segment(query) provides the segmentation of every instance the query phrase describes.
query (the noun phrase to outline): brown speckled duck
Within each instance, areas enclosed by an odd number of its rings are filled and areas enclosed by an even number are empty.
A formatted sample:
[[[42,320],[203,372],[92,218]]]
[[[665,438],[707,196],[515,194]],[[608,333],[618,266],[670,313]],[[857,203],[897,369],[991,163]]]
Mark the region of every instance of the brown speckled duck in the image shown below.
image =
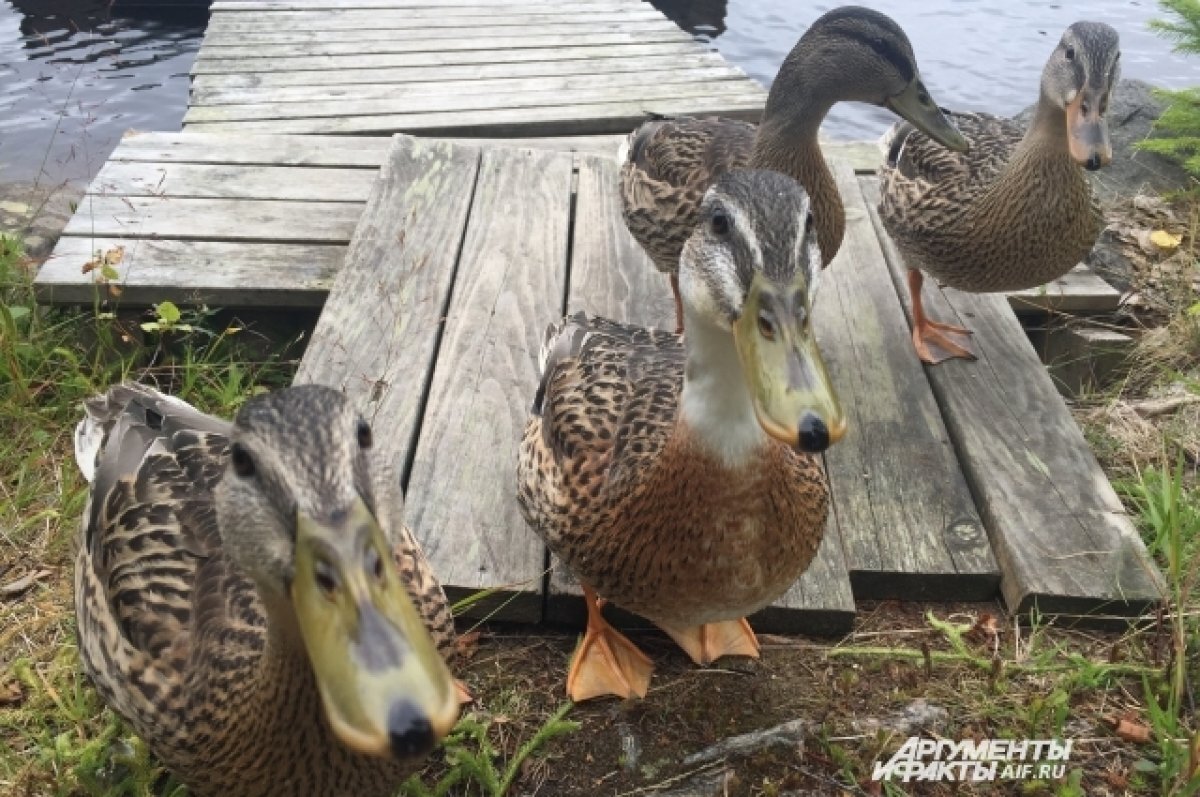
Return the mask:
[[[930,365],[952,357],[973,358],[967,329],[929,320],[921,303],[922,270],[950,287],[972,292],[1011,291],[1039,286],[1066,273],[1089,252],[1102,228],[1100,207],[1080,166],[1094,171],[1112,160],[1105,112],[1120,71],[1118,32],[1102,22],[1077,22],[1067,29],[1043,69],[1039,101],[1027,131],[1012,121],[980,113],[951,114],[971,144],[969,154],[948,152],[908,125],[897,125],[883,140],[888,159],[882,173],[880,216],[907,263],[914,318],[913,341],[920,358]]]
[[[860,101],[885,107],[919,127],[948,148],[966,149],[966,142],[944,116],[923,85],[907,35],[890,17],[870,9],[848,5],[825,13],[812,24],[785,59],[772,86],[759,126],[723,118],[673,118],[647,121],[630,135],[621,173],[621,194],[626,225],[659,270],[669,275],[676,302],[678,331],[682,331],[683,318],[677,281],[680,253],[697,221],[700,200],[717,176],[729,170],[749,167],[779,171],[798,180],[811,198],[822,262],[828,266],[840,247],[845,225],[843,204],[818,142],[819,127],[834,102]]]
[[[543,374],[520,450],[517,493],[525,518],[582,581],[588,607],[588,627],[568,674],[568,692],[575,701],[606,694],[645,696],[651,669],[648,659],[601,616],[597,595],[649,618],[670,634],[700,664],[726,654],[757,655],[757,642],[744,618],[781,595],[809,565],[822,539],[829,493],[820,462],[814,455],[840,438],[846,426],[813,337],[810,310],[821,259],[806,221],[809,203],[803,189],[791,178],[769,171],[739,170],[722,175],[704,196],[697,226],[683,250],[679,280],[688,333],[686,340],[668,332],[576,316],[550,328],[543,356]]]
[[[90,400],[76,435],[77,460],[92,486],[76,566],[76,605],[81,662],[104,700],[146,740],[152,752],[197,795],[391,795],[458,717],[459,694],[442,658],[453,648],[453,625],[443,593],[414,539],[400,524],[396,483],[368,465],[371,431],[339,391],[317,386],[296,387],[248,400],[231,425],[147,387],[129,383]]]

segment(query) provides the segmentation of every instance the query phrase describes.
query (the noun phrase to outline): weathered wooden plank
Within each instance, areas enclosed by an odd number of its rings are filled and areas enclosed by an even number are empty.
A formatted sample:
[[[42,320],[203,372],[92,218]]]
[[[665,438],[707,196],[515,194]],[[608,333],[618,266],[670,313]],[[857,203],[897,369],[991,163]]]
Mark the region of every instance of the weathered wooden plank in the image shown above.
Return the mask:
[[[245,48],[250,45],[316,45],[355,42],[373,42],[419,38],[429,40],[459,40],[502,39],[531,35],[540,37],[571,35],[669,33],[676,38],[683,34],[675,24],[660,16],[637,19],[579,20],[575,18],[551,17],[492,18],[480,17],[437,19],[438,25],[430,25],[435,19],[412,19],[409,14],[386,19],[364,19],[361,28],[326,29],[319,14],[309,21],[286,24],[267,15],[258,25],[232,29],[208,26],[202,47],[211,55],[225,48]],[[491,19],[502,20],[508,24],[496,25]]]
[[[121,306],[145,306],[168,299],[180,305],[205,305],[225,307],[321,307],[347,248],[343,245],[321,245],[125,239],[64,236],[60,238],[51,256],[36,275],[34,286],[40,303],[90,305],[97,299],[113,298],[106,287],[95,284],[98,272],[82,274],[82,267],[98,253],[124,246],[124,255],[115,266],[119,275]]]
[[[939,289],[927,280],[924,300],[931,317],[971,327],[978,362],[952,361],[926,369],[1002,571],[1001,590],[1009,610],[1015,613],[1040,612],[1086,623],[1140,615],[1161,600],[1161,579],[1115,493],[1003,297]],[[911,320],[903,261],[884,230],[874,206],[878,203],[878,179],[863,177],[863,189],[896,286]]]
[[[710,98],[713,104],[731,101],[757,100],[761,105],[766,94],[748,81],[706,81],[689,84],[646,84],[633,91],[627,86],[591,88],[578,87],[568,92],[556,91],[457,93],[438,91],[409,94],[399,90],[394,97],[385,96],[372,99],[322,99],[320,88],[314,91],[309,101],[259,104],[193,105],[185,115],[184,124],[265,120],[338,118],[392,115],[416,115],[440,113],[554,107],[566,104],[577,107],[599,104],[628,102],[631,94],[640,102],[694,98]]]
[[[345,243],[354,229],[361,208],[359,204],[340,202],[305,202],[179,198],[86,196],[64,230],[65,235],[146,238],[171,238],[183,240],[246,241],[256,240],[301,243]]]
[[[665,278],[658,273],[622,223],[618,192],[618,164],[611,158],[584,157],[580,160],[568,300],[568,313],[579,310],[624,321],[670,329],[674,323],[674,310]],[[769,632],[841,633],[849,628],[854,616],[854,603],[838,537],[837,523],[831,516],[826,540],[812,566],[778,602],[753,617],[756,629]],[[575,578],[555,560],[546,605],[547,621],[582,626],[586,613]]]
[[[138,196],[284,200],[365,203],[376,175],[372,168],[349,169],[278,166],[260,166],[153,163],[109,160],[101,169],[88,188],[88,194],[103,196]]]
[[[421,416],[429,390],[480,161],[479,149],[398,137],[369,199],[341,269],[296,376],[296,382],[334,385],[348,393],[378,430],[375,445],[383,461],[391,463],[407,478],[421,429]],[[453,529],[419,522],[411,526],[444,585],[452,587],[457,573],[443,558],[456,556],[438,543]],[[471,556],[462,549],[459,565]]]
[[[513,63],[439,65],[429,66],[410,65],[403,68],[340,68],[334,71],[259,72],[249,73],[233,72],[195,75],[192,82],[193,93],[214,89],[229,90],[291,86],[309,86],[405,83],[550,76],[627,74],[667,69],[687,71],[697,68],[729,65],[714,53],[705,51],[682,55],[678,53],[614,59],[601,56],[558,61],[540,61]]]
[[[448,14],[471,12],[495,13],[499,9],[510,8],[503,4],[481,2],[477,0],[359,0],[346,4],[333,0],[325,0],[321,2],[294,2],[290,0],[280,0],[276,2],[223,2],[213,3],[210,9],[212,15],[260,14],[293,11],[317,11],[336,12],[357,9],[381,10],[410,9],[418,10],[425,9],[443,11]],[[640,8],[642,4],[593,0],[565,5],[559,3],[523,1],[510,7],[514,14],[530,12],[571,14],[573,9],[618,12],[632,8]]]
[[[833,171],[846,208],[846,234],[839,253],[822,278],[812,322],[848,419],[848,435],[825,454],[841,536],[855,597],[877,599],[892,598],[986,600],[995,596],[1000,574],[935,399],[920,364],[913,355],[906,322],[855,175],[848,163],[834,160]]]
[[[631,89],[643,89],[647,86],[701,84],[709,87],[722,82],[749,80],[744,74],[726,64],[690,68],[686,70],[668,69],[595,75],[575,75],[506,79],[447,80],[423,82],[308,86],[276,86],[253,88],[192,88],[190,103],[191,107],[220,105],[301,103],[336,101],[399,100],[412,97],[474,95],[485,93],[497,95],[520,93],[543,95],[553,92],[571,92],[582,89],[622,88],[629,94]]]
[[[1064,276],[1046,285],[1007,294],[1008,302],[1013,311],[1019,315],[1043,315],[1053,312],[1080,314],[1101,314],[1115,311],[1119,306],[1121,294],[1085,264],[1080,263]]]
[[[546,136],[627,132],[642,121],[655,114],[668,115],[703,113],[756,121],[760,116],[763,103],[758,97],[732,98],[718,102],[709,97],[685,97],[649,101],[633,100],[624,102],[525,108],[360,117],[201,123],[186,123],[188,132],[295,133],[318,134],[386,134],[399,131],[429,135],[461,135],[466,132],[487,136],[523,135],[528,136]]]
[[[630,44],[613,47],[573,46],[500,50],[468,50],[464,51],[333,56],[302,56],[272,59],[240,58],[233,59],[197,57],[191,71],[192,75],[229,73],[315,71],[376,68],[392,69],[406,67],[565,61],[580,59],[615,62],[646,56],[683,56],[706,52],[708,47],[694,42],[685,41],[643,44]]]
[[[439,36],[470,30],[477,36],[488,32],[500,36],[515,29],[536,29],[548,32],[562,32],[585,27],[595,30],[604,30],[612,26],[635,30],[675,24],[647,5],[647,10],[615,13],[578,13],[567,16],[541,13],[511,14],[492,12],[488,15],[448,16],[441,10],[406,9],[398,11],[376,10],[347,11],[334,14],[327,12],[276,12],[239,18],[235,15],[219,14],[212,19],[206,29],[206,39],[218,46],[231,36],[240,42],[335,41],[350,40],[355,34],[368,38],[381,38],[399,31],[417,31]]]
[[[406,515],[414,528],[427,531],[421,541],[443,582],[465,591],[497,589],[499,593],[475,611],[501,619],[540,620],[545,552],[540,540],[525,525],[516,502],[516,452],[536,385],[542,325],[560,315],[565,282],[573,156],[547,151],[496,149],[484,153],[438,359],[408,485]]]
[[[689,35],[676,28],[637,32],[629,31],[565,34],[543,34],[539,31],[509,36],[475,36],[447,39],[415,35],[353,41],[327,41],[273,44],[236,45],[220,46],[206,43],[201,49],[197,59],[238,59],[313,58],[330,56],[395,54],[400,53],[441,53],[461,51],[490,51],[502,49],[525,49],[550,50],[567,46],[606,47],[662,43],[693,43]]]
[[[170,163],[222,164],[378,168],[386,157],[391,142],[386,138],[345,136],[269,135],[216,134],[197,132],[143,132],[131,131],[124,136],[110,157],[110,161]]]
[[[820,145],[827,159],[832,160],[836,159],[846,163],[857,173],[866,174],[875,174],[882,160],[882,155],[876,143],[868,141],[822,140]]]

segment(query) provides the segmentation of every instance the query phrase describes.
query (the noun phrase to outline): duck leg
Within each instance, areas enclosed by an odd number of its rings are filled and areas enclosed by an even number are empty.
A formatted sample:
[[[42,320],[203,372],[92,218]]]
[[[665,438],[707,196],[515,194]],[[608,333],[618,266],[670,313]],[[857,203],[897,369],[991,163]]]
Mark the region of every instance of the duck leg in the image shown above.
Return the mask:
[[[588,622],[584,637],[577,649],[567,676],[567,691],[571,699],[577,702],[606,695],[614,695],[624,698],[645,696],[653,667],[650,659],[604,619],[600,610],[604,603],[590,586],[582,585],[588,612]]]
[[[971,331],[964,327],[933,321],[926,316],[922,300],[923,273],[917,269],[909,269],[908,274],[908,284],[911,297],[913,313],[913,343],[919,358],[926,364],[935,365],[947,359],[960,358],[974,360],[978,358],[970,346]]]
[[[697,664],[707,665],[724,656],[731,655],[740,655],[755,658],[760,658],[760,645],[746,618],[735,620],[710,623],[689,628],[679,628],[659,623],[659,627],[670,636]]]
[[[677,273],[671,273],[669,277],[674,299],[676,318],[676,334],[682,334],[684,331],[684,318],[683,309]]]

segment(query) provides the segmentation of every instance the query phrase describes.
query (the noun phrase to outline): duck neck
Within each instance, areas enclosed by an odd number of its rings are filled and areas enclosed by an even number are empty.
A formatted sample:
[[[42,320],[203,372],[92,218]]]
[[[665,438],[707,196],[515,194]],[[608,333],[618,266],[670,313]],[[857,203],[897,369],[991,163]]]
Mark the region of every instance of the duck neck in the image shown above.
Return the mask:
[[[1042,93],[1027,131],[1015,150],[1009,162],[1009,171],[1026,168],[1032,168],[1034,164],[1044,165],[1046,161],[1057,162],[1070,167],[1073,172],[1078,172],[1069,150],[1066,114],[1057,104],[1044,93]]]
[[[680,403],[680,428],[717,460],[729,467],[737,467],[745,463],[768,439],[757,420],[752,399],[746,383],[732,334],[705,319],[694,317],[685,308],[685,343],[687,356],[684,382]]]
[[[293,606],[286,595],[273,595],[260,588],[260,593],[267,618],[265,644],[255,672],[252,676],[252,687],[246,692],[252,696],[244,707],[246,714],[258,717],[258,722],[270,723],[281,717],[292,717],[294,722],[297,711],[303,712],[316,706],[318,689]],[[312,702],[311,707],[299,705]]]
[[[798,79],[785,80],[786,72],[782,70],[773,87],[758,129],[749,167],[773,170],[790,176],[802,185],[809,195],[815,226],[824,264],[828,265],[839,248],[844,234],[844,208],[833,176],[821,152],[818,135],[820,124],[836,99],[812,94]],[[792,70],[802,68],[797,63]]]

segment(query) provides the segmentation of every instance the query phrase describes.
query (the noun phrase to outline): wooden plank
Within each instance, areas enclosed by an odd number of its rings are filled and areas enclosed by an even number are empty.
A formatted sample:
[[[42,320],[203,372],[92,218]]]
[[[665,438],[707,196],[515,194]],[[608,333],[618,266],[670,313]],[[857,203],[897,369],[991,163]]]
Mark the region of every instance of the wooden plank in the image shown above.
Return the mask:
[[[145,306],[169,299],[179,305],[202,305],[246,308],[321,307],[345,254],[345,245],[319,245],[101,238],[63,236],[37,274],[34,285],[39,303],[89,305],[98,300],[117,300],[105,287],[95,284],[96,272],[84,275],[80,269],[96,254],[123,245],[125,254],[116,266],[121,290],[119,300],[122,306]]]
[[[536,384],[542,326],[560,315],[565,284],[573,156],[545,150],[485,150],[433,380],[407,490],[406,516],[413,527],[426,531],[421,541],[442,581],[465,592],[498,589],[488,605],[473,607],[483,616],[522,621],[540,621],[545,564],[543,544],[525,524],[516,502],[516,453]]]
[[[622,60],[647,56],[686,56],[708,51],[704,45],[687,41],[643,44],[631,44],[614,47],[572,46],[503,50],[469,50],[465,51],[334,56],[302,56],[272,59],[241,58],[233,59],[198,57],[191,70],[192,75],[231,73],[317,71],[352,69],[417,67],[465,64],[488,64],[565,61],[584,59],[609,62],[618,65]]]
[[[216,89],[223,91],[272,87],[374,84],[400,84],[414,82],[458,81],[463,80],[552,76],[625,74],[667,69],[686,71],[703,67],[730,66],[714,53],[705,51],[682,55],[678,53],[617,59],[604,57],[582,58],[572,60],[460,65],[408,66],[402,69],[384,67],[376,68],[340,68],[335,71],[312,71],[197,74],[191,83],[193,93]]]
[[[1046,285],[1007,294],[1008,304],[1017,315],[1044,315],[1048,313],[1101,314],[1115,311],[1120,303],[1121,293],[1083,263],[1079,263],[1064,276]]]
[[[566,104],[577,107],[599,104],[629,102],[631,95],[639,102],[693,98],[711,98],[714,104],[730,101],[757,100],[761,105],[766,95],[753,84],[736,81],[706,82],[691,84],[647,84],[632,90],[627,86],[592,88],[580,87],[567,92],[553,91],[463,94],[437,91],[414,94],[396,93],[400,96],[371,99],[323,99],[321,89],[316,89],[307,102],[190,106],[185,116],[184,124],[291,119],[310,119],[432,114],[439,113],[557,107]]]
[[[186,123],[187,132],[346,134],[387,134],[399,131],[429,135],[461,135],[467,131],[484,136],[546,136],[627,132],[650,116],[702,113],[756,121],[761,115],[763,101],[756,97],[738,98],[716,101],[709,97],[684,98],[536,108],[494,109],[476,111],[311,119],[197,123]]]
[[[275,12],[257,15],[218,14],[211,19],[206,29],[205,37],[220,45],[222,38],[233,36],[244,41],[291,41],[318,40],[328,36],[330,41],[346,40],[354,35],[381,37],[392,31],[418,30],[433,34],[438,31],[485,27],[499,35],[512,28],[551,30],[587,26],[602,30],[609,25],[635,26],[675,25],[648,5],[646,10],[592,13],[584,11],[567,16],[544,13],[509,14],[494,12],[470,16],[458,15],[449,16],[441,9],[370,10],[331,12]]]
[[[1001,590],[1010,611],[1023,614],[1035,609],[1066,621],[1103,622],[1110,618],[1139,616],[1157,604],[1163,594],[1161,579],[1133,525],[1003,296],[939,289],[927,280],[924,301],[932,318],[968,325],[974,332],[973,343],[980,356],[977,362],[951,361],[926,370],[1002,570]],[[862,178],[863,189],[898,292],[911,319],[903,262],[877,216],[878,179]]]
[[[375,169],[363,168],[350,169],[276,166],[208,165],[109,161],[101,169],[88,188],[88,194],[104,196],[139,196],[285,200],[365,203],[376,175]]]
[[[882,160],[883,156],[875,142],[867,141],[851,141],[822,139],[820,145],[827,159],[832,160],[836,159],[846,163],[858,174],[875,174]]]
[[[375,446],[380,456],[407,477],[421,430],[421,416],[429,390],[480,161],[479,149],[398,137],[362,214],[343,267],[336,280],[295,379],[296,383],[320,383],[339,387],[354,400],[377,429]],[[411,526],[444,585],[451,587],[458,572],[443,560],[454,555],[438,543],[451,529],[418,523]],[[457,552],[466,560],[468,551]]]
[[[913,355],[906,322],[855,175],[847,162],[834,161],[833,171],[846,208],[846,235],[837,256],[821,280],[812,321],[848,420],[848,434],[825,454],[843,546],[856,599],[989,600],[996,594],[1000,573],[935,400],[918,360]]]
[[[348,136],[268,135],[238,135],[195,132],[143,132],[131,131],[124,136],[111,156],[109,161],[218,164],[379,168],[384,160],[390,145],[389,139]]]
[[[393,83],[309,86],[275,86],[246,89],[231,88],[215,89],[192,89],[189,105],[194,106],[253,104],[272,104],[343,100],[361,101],[374,100],[399,100],[403,98],[443,95],[466,96],[482,94],[509,95],[516,93],[543,94],[550,92],[570,92],[582,89],[623,88],[629,95],[631,89],[641,90],[647,86],[700,84],[710,86],[729,81],[747,81],[745,75],[725,64],[688,69],[682,72],[678,69],[671,69],[592,75],[577,75],[504,79],[477,79],[458,81],[448,80],[397,84]]]
[[[411,9],[418,10],[425,9],[442,11],[448,14],[472,12],[494,13],[501,9],[509,9],[514,13],[525,13],[529,12],[570,14],[574,10],[600,10],[615,12],[642,7],[640,3],[606,2],[599,0],[587,0],[567,5],[549,2],[536,2],[524,0],[510,7],[504,4],[488,3],[477,0],[355,0],[349,3],[343,3],[338,0],[323,0],[319,2],[297,2],[293,0],[278,0],[271,2],[215,2],[209,9],[213,16],[229,14],[258,14],[294,11],[309,11],[336,12],[357,9],[382,10]]]
[[[544,35],[537,31],[520,35],[498,36],[474,36],[451,39],[435,38],[416,35],[354,41],[327,41],[290,43],[217,46],[206,42],[197,57],[206,61],[220,59],[244,59],[309,58],[407,53],[443,53],[461,51],[487,51],[517,49],[552,50],[566,46],[581,47],[613,47],[662,43],[694,43],[689,35],[677,29],[634,32],[627,31]]]
[[[340,202],[305,202],[179,198],[86,196],[64,230],[65,235],[108,237],[169,238],[182,240],[243,241],[256,240],[299,243],[345,243],[349,239],[362,208],[359,204]]]
[[[610,158],[584,157],[580,161],[572,252],[571,274],[567,302],[569,313],[579,310],[633,323],[669,328],[674,325],[674,310],[665,278],[654,267],[624,226],[620,210],[618,164]],[[831,516],[826,539],[811,567],[780,600],[751,619],[757,629],[766,632],[842,633],[850,628],[854,614],[854,603],[838,537],[837,522]],[[546,606],[547,621],[582,626],[585,620],[585,610],[575,578],[555,560]]]
[[[659,16],[631,19],[621,18],[580,20],[574,17],[488,17],[414,19],[408,14],[380,19],[377,14],[363,18],[360,28],[326,29],[321,15],[313,15],[311,21],[284,23],[266,15],[259,24],[233,29],[208,26],[202,47],[210,54],[223,48],[243,48],[249,45],[306,45],[420,38],[430,40],[509,38],[522,35],[555,36],[623,33],[630,34],[653,33],[671,33],[677,38],[683,34],[675,24]],[[507,23],[497,25],[492,19]]]

